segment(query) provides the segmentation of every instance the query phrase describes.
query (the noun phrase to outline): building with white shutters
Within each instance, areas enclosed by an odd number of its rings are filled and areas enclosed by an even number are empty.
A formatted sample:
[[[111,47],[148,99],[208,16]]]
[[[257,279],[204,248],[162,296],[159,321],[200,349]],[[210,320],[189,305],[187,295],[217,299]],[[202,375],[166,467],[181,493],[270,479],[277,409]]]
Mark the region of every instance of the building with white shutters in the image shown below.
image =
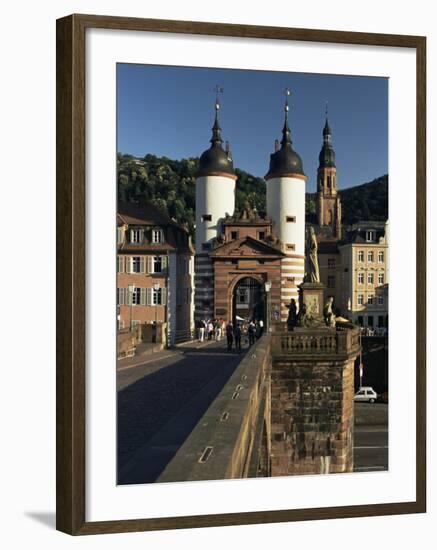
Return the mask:
[[[167,340],[170,344],[190,338],[193,327],[193,253],[187,228],[176,223],[150,203],[136,204],[119,203],[117,217],[117,320],[119,329],[132,327],[139,324],[143,325],[154,324],[165,325]]]

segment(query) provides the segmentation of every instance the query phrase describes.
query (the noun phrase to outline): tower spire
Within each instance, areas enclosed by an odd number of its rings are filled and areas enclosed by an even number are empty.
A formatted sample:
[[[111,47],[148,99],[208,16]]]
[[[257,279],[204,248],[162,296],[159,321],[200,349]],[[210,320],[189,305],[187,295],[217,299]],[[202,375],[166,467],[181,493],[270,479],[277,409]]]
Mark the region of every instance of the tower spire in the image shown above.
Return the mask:
[[[212,130],[212,137],[210,141],[213,145],[220,145],[223,141],[221,137],[221,129],[218,118],[218,113],[220,109],[220,103],[219,94],[223,93],[224,89],[217,84],[214,89],[216,95],[215,102],[215,117],[214,124]]]
[[[292,144],[291,133],[288,122],[289,104],[288,99],[291,94],[291,90],[287,87],[284,92],[285,92],[285,100],[284,109],[285,115],[284,126],[282,132],[283,136],[281,142],[282,147]]]

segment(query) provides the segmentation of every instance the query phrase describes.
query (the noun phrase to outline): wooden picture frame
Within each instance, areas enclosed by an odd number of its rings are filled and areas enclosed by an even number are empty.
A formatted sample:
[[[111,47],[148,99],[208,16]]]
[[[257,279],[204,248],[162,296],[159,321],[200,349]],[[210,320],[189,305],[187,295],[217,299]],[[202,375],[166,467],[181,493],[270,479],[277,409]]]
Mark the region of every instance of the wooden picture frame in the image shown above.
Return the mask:
[[[426,286],[426,42],[425,37],[273,27],[83,15],[72,15],[57,20],[57,345],[57,529],[72,535],[107,533],[310,520],[426,512]],[[86,196],[85,187],[85,32],[89,28],[111,29],[266,39],[408,48],[416,51],[417,175],[416,183],[417,197],[416,225],[417,229],[417,287],[416,294],[417,324],[416,399],[416,499],[410,502],[255,512],[91,522],[86,521],[85,472],[85,439],[86,417],[85,388],[85,262],[86,252],[85,207]]]

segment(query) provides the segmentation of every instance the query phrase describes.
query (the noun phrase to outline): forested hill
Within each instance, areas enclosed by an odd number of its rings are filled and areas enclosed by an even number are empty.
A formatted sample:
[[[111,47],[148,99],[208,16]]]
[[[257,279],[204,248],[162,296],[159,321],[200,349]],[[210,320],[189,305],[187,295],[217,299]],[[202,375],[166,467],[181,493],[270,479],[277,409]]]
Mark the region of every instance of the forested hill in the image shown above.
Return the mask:
[[[177,160],[149,155],[141,158],[119,153],[117,158],[118,178],[118,196],[121,201],[136,202],[144,196],[179,222],[187,222],[191,233],[194,233],[195,210],[195,175],[198,164],[198,158],[192,158]],[[362,185],[340,191],[343,209],[343,223],[348,224],[361,220],[385,220],[388,216],[388,177],[386,175]],[[236,169],[237,178],[236,208],[241,210],[246,200],[260,211],[265,211],[265,181],[244,171]],[[308,214],[315,212],[315,194],[307,194],[307,202],[306,206]]]

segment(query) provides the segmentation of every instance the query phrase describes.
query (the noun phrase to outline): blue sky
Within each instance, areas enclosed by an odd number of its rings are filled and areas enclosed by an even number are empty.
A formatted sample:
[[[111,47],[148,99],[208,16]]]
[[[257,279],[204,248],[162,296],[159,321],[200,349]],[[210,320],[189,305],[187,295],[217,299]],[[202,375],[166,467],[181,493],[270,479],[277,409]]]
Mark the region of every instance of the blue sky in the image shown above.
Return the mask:
[[[214,116],[215,94],[213,90],[218,83],[225,90],[221,98],[220,121],[223,139],[230,142],[235,166],[260,177],[266,174],[276,138],[280,139],[284,116],[284,91],[287,86],[292,90],[289,118],[294,148],[302,157],[305,174],[309,177],[307,191],[314,191],[325,116],[325,104],[327,100],[336,158],[338,187],[342,189],[369,181],[388,172],[388,79],[374,77],[313,74],[124,64],[117,64],[117,112],[118,122],[117,147],[119,152],[142,156],[149,153],[174,159],[199,156],[208,147]]]

